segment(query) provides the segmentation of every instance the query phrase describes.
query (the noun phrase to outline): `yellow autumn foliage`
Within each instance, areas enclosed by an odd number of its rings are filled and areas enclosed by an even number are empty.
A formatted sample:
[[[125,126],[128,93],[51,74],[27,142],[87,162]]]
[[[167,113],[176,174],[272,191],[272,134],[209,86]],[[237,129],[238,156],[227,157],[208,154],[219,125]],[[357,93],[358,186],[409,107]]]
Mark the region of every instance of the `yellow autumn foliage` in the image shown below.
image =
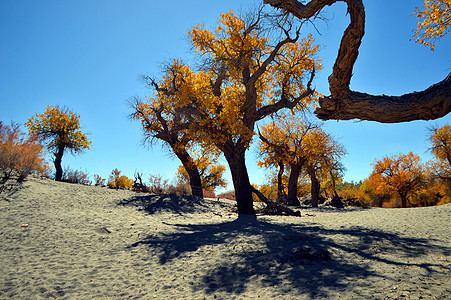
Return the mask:
[[[25,125],[28,129],[30,135],[35,137],[42,141],[47,142],[47,148],[52,152],[56,152],[61,147],[67,149],[76,153],[87,148],[89,151],[89,146],[91,143],[80,129],[79,116],[68,110],[60,110],[60,108],[48,105],[44,113],[40,114],[37,113],[26,122]]]
[[[417,27],[414,31],[414,39],[416,43],[420,43],[426,46],[430,46],[432,51],[436,47],[435,40],[438,38],[442,38],[451,31],[451,0],[425,0],[423,8],[416,7],[414,13],[419,20],[417,23]]]
[[[112,171],[112,172],[108,180],[108,187],[112,188],[121,189],[130,189],[133,187],[134,181],[126,176],[124,175],[120,175],[121,171],[120,172],[117,168]]]

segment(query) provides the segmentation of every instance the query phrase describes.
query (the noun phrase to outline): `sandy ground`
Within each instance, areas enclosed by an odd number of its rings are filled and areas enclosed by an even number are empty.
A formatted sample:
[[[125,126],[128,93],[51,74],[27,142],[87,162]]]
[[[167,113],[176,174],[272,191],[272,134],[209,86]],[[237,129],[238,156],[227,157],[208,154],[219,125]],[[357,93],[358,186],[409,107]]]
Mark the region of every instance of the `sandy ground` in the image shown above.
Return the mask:
[[[132,192],[54,182],[50,180],[31,179],[15,194],[0,196],[0,299],[39,299],[43,298],[74,299],[334,299],[451,299],[451,226],[451,205],[425,208],[399,209],[301,209],[302,217],[258,216],[256,220],[239,218],[231,210],[234,202],[213,200],[194,201],[189,198],[137,194]]]

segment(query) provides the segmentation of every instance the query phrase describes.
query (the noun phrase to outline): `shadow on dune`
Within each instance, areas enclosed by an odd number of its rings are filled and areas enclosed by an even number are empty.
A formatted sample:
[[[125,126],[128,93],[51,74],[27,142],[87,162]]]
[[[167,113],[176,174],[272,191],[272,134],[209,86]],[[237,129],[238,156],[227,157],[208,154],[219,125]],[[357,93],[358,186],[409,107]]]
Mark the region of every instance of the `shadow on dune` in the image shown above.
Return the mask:
[[[407,238],[381,231],[356,227],[349,229],[325,229],[319,226],[288,224],[280,225],[244,216],[230,222],[214,224],[190,225],[173,225],[178,232],[156,236],[151,235],[129,246],[131,248],[142,246],[150,248],[158,252],[161,265],[179,259],[185,259],[188,269],[189,257],[203,246],[210,246],[208,251],[202,251],[200,255],[210,262],[201,267],[205,274],[195,289],[202,289],[211,294],[221,291],[237,295],[243,293],[250,282],[258,281],[261,286],[276,286],[281,293],[299,293],[312,297],[327,297],[327,289],[338,292],[352,284],[359,284],[362,288],[368,281],[380,280],[383,275],[370,268],[369,264],[379,262],[394,266],[407,266],[406,263],[385,258],[382,253],[397,253],[398,257],[417,257],[426,255],[431,249],[449,255],[451,248],[439,248],[425,239]],[[214,251],[214,246],[226,247],[222,260],[213,262],[208,259],[209,251]],[[419,267],[429,272],[433,272],[433,264],[410,264]],[[345,238],[337,242],[330,238],[339,234]],[[243,237],[252,238],[252,242],[248,244],[241,241]]]
[[[143,210],[149,214],[153,214],[159,212],[168,212],[175,213],[180,215],[188,213],[203,212],[208,211],[208,207],[204,204],[204,200],[191,196],[181,196],[165,194],[151,194],[147,195],[133,197],[129,199],[123,199],[117,204],[127,206],[133,206],[138,207],[139,210]]]

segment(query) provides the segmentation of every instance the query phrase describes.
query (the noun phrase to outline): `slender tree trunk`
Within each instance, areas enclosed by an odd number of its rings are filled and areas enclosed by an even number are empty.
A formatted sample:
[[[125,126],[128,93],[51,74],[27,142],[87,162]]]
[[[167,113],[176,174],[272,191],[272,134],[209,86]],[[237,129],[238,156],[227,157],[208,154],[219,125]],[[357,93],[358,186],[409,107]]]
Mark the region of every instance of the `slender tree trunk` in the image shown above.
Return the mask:
[[[203,199],[203,192],[201,178],[198,169],[191,156],[185,151],[174,151],[174,152],[181,162],[185,169],[188,174],[189,178],[192,195],[200,198]]]
[[[278,164],[279,166],[279,170],[277,178],[277,193],[278,191],[277,197],[277,201],[279,204],[284,203],[285,197],[285,195],[283,183],[283,175],[285,166],[283,162],[279,162]]]
[[[298,189],[298,180],[300,173],[301,169],[299,165],[292,165],[291,168],[288,185],[288,191],[287,202],[286,200],[287,205],[292,205],[296,206],[300,205],[299,201],[297,197]]]
[[[320,183],[316,176],[316,172],[312,167],[308,167],[308,172],[310,177],[311,183],[311,197],[312,207],[318,207],[319,201],[320,187]]]
[[[56,181],[60,181],[62,180],[63,172],[62,166],[61,166],[63,154],[64,154],[65,147],[64,146],[60,146],[59,145],[58,150],[55,154],[54,152],[55,157],[54,161],[55,171],[56,169],[55,179]]]
[[[336,187],[336,182],[335,178],[332,173],[331,171],[330,173],[332,182],[332,186],[334,195],[336,198],[340,198],[337,192]]]
[[[235,197],[237,202],[238,210],[239,215],[255,215],[255,211],[253,205],[252,191],[253,191],[252,187],[250,183],[248,174],[245,162],[245,148],[243,149],[239,149],[238,151],[234,149],[228,149],[225,151],[223,151],[226,159],[229,165],[231,171],[232,179],[235,191]]]

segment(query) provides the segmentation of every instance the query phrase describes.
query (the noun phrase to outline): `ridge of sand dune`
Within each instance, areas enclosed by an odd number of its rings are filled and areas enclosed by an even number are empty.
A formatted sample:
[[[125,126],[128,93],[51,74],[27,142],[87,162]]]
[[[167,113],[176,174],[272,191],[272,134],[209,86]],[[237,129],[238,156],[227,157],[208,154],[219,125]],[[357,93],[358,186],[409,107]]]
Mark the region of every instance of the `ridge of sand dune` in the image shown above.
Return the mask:
[[[232,212],[233,202],[224,200],[196,200],[171,196],[138,194],[128,191],[70,184],[32,178],[15,194],[0,196],[0,299],[38,299],[42,298],[77,299],[107,298],[112,299],[256,299],[312,299],[317,298],[400,299],[448,299],[451,293],[450,244],[451,205],[423,208],[401,209],[301,209],[303,217],[258,216],[256,221],[238,217]]]

